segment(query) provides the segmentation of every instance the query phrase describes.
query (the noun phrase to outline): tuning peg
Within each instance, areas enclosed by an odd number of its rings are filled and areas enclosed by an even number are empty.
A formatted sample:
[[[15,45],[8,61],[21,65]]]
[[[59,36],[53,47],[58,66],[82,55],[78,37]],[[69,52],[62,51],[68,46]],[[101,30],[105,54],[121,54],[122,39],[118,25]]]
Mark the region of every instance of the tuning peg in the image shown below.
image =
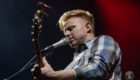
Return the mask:
[[[31,40],[34,41],[34,39]]]
[[[34,29],[35,26],[34,25],[30,26]]]
[[[32,19],[33,23],[35,22],[35,19]]]
[[[40,30],[42,27],[42,25],[40,25],[39,28]]]
[[[34,34],[34,32],[31,32],[31,34]]]

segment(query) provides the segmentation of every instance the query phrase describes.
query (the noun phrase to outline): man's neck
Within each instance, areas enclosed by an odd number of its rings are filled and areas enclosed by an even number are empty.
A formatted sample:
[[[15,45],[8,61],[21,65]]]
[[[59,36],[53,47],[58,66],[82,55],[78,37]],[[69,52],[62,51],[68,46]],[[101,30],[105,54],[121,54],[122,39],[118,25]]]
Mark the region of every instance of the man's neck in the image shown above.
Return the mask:
[[[93,34],[88,34],[85,40],[86,41],[91,39],[95,37],[95,35]]]

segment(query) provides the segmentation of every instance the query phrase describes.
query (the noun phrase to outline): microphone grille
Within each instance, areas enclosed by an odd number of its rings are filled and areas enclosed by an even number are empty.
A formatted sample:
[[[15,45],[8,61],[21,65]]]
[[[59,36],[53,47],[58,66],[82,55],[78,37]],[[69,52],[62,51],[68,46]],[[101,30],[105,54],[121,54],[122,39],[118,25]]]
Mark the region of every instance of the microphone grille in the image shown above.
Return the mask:
[[[64,41],[67,43],[69,42],[69,38],[67,37],[63,39],[65,40]]]

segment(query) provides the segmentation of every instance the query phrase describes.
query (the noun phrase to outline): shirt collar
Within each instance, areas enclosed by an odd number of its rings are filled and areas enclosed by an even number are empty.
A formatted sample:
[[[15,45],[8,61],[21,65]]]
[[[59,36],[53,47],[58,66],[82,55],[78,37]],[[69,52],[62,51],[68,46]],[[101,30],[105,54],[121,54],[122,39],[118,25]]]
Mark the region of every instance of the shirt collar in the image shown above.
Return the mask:
[[[79,53],[89,48],[89,47],[92,43],[90,42],[96,39],[96,37],[95,37],[91,39],[79,44],[77,48],[75,53]]]

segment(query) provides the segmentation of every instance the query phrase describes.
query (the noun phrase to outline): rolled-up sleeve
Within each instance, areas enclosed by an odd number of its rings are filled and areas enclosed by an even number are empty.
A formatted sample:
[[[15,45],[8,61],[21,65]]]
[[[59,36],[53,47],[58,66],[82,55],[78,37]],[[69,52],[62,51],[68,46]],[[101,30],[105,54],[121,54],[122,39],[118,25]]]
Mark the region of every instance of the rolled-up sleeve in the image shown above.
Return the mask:
[[[108,78],[107,77],[112,67],[113,66],[118,63],[115,62],[119,59],[117,58],[120,57],[120,50],[118,53],[117,51],[119,47],[118,45],[111,37],[107,36],[103,36],[99,38],[96,42],[92,43],[93,46],[91,48],[91,53],[89,61],[87,65],[83,66],[73,69],[73,71],[75,75],[76,80],[89,80],[87,79],[91,80],[102,79]]]

